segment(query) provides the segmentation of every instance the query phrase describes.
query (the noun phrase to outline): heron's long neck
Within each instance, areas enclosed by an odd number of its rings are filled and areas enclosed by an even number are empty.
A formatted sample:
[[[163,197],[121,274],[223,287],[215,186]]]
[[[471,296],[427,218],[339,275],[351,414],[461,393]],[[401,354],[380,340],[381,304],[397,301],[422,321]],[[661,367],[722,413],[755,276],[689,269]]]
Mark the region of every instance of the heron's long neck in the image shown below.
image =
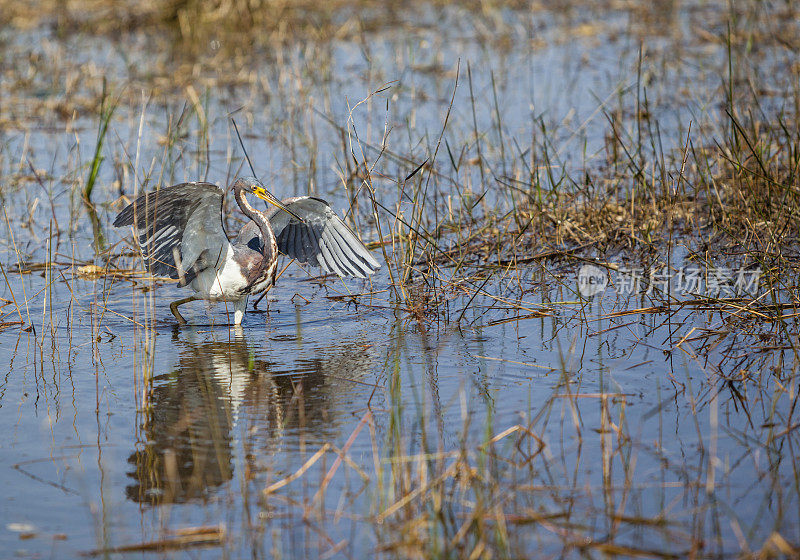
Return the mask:
[[[259,228],[264,240],[265,253],[268,247],[272,248],[273,252],[275,251],[276,243],[274,234],[267,218],[265,214],[255,208],[249,203],[244,195],[242,188],[235,186],[234,191],[235,199],[242,212],[255,223]]]

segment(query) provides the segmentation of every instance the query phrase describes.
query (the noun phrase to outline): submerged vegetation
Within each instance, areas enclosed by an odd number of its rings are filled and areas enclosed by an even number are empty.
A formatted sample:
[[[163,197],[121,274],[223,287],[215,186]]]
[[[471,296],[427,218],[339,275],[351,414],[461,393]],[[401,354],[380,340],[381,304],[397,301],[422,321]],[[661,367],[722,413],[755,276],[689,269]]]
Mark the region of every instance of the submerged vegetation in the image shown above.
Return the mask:
[[[264,557],[522,558],[537,557],[770,558],[800,554],[800,421],[797,416],[800,300],[800,2],[466,2],[282,1],[0,2],[0,199],[6,236],[0,240],[0,356],[11,363],[0,389],[3,428],[26,429],[47,417],[46,435],[24,444],[17,433],[0,440],[8,455],[1,476],[25,483],[2,507],[7,533],[0,541],[33,554],[54,550],[108,554],[198,547],[197,554]],[[236,118],[257,172],[279,197],[311,192],[335,204],[385,267],[371,283],[345,285],[315,271],[288,267],[276,300],[261,304],[245,332],[230,330],[222,313],[196,311],[197,328],[172,331],[165,303],[170,284],[140,272],[134,242],[106,230],[111,216],[139,192],[187,179],[225,183],[250,172],[230,120]],[[60,491],[56,518],[13,506],[14,499]],[[590,264],[604,289],[587,295],[577,277]],[[726,289],[737,273],[757,278],[746,290]],[[76,503],[85,508],[89,528],[70,525]],[[699,273],[689,289],[675,287],[689,272]],[[633,291],[622,286],[638,270]]]

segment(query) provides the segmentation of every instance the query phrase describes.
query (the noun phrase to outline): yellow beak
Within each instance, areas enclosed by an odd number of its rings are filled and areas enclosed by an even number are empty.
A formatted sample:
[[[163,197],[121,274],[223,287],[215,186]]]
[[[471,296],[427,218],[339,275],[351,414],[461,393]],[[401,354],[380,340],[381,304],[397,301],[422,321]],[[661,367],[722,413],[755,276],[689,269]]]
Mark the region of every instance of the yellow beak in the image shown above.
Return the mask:
[[[254,186],[252,189],[253,194],[266,202],[275,206],[291,215],[302,223],[305,221],[292,211],[272,194],[264,188],[259,186]]]

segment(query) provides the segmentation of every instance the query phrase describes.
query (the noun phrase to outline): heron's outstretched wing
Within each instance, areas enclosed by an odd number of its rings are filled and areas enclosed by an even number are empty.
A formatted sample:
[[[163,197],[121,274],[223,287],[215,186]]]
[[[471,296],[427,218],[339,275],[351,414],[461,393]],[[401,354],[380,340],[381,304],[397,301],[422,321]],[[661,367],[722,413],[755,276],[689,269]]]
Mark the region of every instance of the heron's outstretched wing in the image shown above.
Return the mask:
[[[282,201],[291,211],[303,219],[304,223],[300,222],[285,211],[275,208],[267,214],[280,251],[302,263],[309,263],[320,267],[327,272],[332,272],[342,276],[352,276],[364,279],[381,267],[359,239],[335,213],[325,201],[312,197],[299,197],[287,199]]]
[[[222,224],[221,212],[223,191],[211,183],[184,183],[143,194],[119,213],[114,222],[115,227],[133,225],[140,245],[146,268],[153,274],[161,275],[180,280],[181,285],[189,284],[200,271],[223,260],[226,256],[229,243]]]

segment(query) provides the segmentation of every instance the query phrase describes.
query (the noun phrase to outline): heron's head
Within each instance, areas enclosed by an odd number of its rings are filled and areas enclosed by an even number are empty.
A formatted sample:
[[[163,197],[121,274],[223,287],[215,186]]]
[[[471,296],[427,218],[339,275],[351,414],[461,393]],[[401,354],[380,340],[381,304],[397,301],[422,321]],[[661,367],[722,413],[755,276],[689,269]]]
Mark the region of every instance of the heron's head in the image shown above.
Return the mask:
[[[270,204],[290,214],[301,222],[303,222],[303,220],[293,212],[270,192],[265,187],[258,179],[251,177],[246,177],[244,178],[240,178],[235,185],[237,184],[241,187],[243,191],[248,192]]]

